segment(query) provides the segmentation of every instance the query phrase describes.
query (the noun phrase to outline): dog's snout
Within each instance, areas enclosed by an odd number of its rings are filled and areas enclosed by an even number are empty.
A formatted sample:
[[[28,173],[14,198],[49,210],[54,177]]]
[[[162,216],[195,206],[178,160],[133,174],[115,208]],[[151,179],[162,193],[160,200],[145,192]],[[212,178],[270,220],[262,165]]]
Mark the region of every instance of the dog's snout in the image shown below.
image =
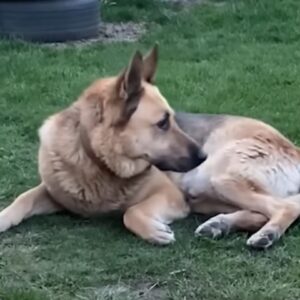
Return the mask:
[[[187,152],[185,156],[182,156],[178,158],[176,162],[176,166],[177,167],[172,170],[179,172],[187,172],[195,168],[206,160],[207,156],[200,150],[198,145],[195,143],[191,143],[187,149]]]
[[[184,149],[181,149],[181,151],[176,153],[175,151],[168,156],[162,156],[158,159],[150,161],[157,167],[161,170],[166,171],[187,172],[195,168],[206,160],[207,156],[200,149],[197,143],[190,140]]]
[[[189,148],[189,155],[191,159],[191,163],[192,167],[189,169],[192,169],[197,166],[204,162],[207,158],[207,155],[204,154],[202,150],[201,150],[197,144],[192,144]]]
[[[199,155],[200,163],[201,164],[206,161],[207,157],[207,155],[202,151],[200,151],[198,155]]]

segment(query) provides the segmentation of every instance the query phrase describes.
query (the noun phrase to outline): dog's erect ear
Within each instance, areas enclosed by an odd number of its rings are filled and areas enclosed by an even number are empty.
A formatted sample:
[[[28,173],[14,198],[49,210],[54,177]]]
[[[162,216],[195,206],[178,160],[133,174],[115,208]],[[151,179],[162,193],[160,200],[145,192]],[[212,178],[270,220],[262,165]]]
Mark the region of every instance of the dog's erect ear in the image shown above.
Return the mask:
[[[157,42],[154,46],[144,58],[143,76],[144,80],[150,83],[153,83],[155,77],[158,61],[158,44]]]
[[[126,124],[136,109],[139,103],[143,90],[142,86],[143,68],[143,58],[141,53],[138,50],[134,55],[129,65],[123,73],[118,77],[117,87],[119,91],[119,98],[122,102],[117,104],[120,105],[121,109],[120,114],[118,121],[117,120],[118,125],[122,125]]]

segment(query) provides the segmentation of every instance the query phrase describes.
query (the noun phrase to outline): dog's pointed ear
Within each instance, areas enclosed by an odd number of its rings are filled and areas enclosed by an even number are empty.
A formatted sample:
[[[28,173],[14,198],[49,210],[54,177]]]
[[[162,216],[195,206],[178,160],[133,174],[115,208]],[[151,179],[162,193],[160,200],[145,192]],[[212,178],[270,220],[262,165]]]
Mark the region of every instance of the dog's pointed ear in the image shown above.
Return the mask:
[[[155,78],[158,62],[158,43],[155,43],[154,47],[150,50],[148,54],[144,57],[144,61],[143,76],[144,80],[152,84]]]
[[[128,67],[122,72],[117,81],[118,97],[122,102],[117,104],[121,106],[120,115],[117,122],[119,125],[123,125],[128,122],[130,118],[136,109],[139,103],[143,90],[142,86],[143,70],[143,59],[142,54],[138,51],[136,51]]]

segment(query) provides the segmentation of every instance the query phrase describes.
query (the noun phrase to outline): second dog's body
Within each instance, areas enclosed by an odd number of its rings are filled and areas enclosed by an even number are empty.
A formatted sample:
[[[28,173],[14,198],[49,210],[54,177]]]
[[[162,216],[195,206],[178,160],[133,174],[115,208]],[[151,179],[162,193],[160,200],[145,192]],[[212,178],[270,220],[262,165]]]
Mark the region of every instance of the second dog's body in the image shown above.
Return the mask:
[[[216,237],[226,234],[235,229],[260,230],[251,237],[247,243],[251,246],[259,248],[266,248],[272,245],[298,217],[300,213],[300,152],[298,148],[271,126],[257,120],[241,117],[178,113],[176,118],[180,127],[200,144],[202,150],[208,155],[208,159],[201,165],[195,169],[183,175],[177,174],[170,174],[171,178],[177,183],[190,198],[190,204],[193,211],[206,214],[219,214],[198,227],[195,234]]]

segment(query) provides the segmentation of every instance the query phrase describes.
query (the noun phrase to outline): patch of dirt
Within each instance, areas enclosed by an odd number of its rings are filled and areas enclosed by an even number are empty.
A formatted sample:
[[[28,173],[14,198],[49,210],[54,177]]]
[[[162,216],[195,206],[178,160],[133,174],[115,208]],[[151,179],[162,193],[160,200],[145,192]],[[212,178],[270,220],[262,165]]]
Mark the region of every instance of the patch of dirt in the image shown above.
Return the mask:
[[[70,46],[80,47],[92,44],[101,42],[101,43],[124,42],[133,42],[139,39],[146,32],[146,28],[145,23],[140,23],[128,22],[126,23],[101,23],[99,27],[99,35],[96,37],[91,39],[75,41],[71,41],[63,43],[52,43],[42,44],[45,46],[55,47],[60,48],[64,48]]]
[[[92,44],[97,43],[102,43],[125,42],[134,42],[138,40],[142,36],[146,33],[146,24],[144,23],[127,22],[119,23],[112,23],[102,22],[99,27],[99,33],[97,37],[89,39],[84,40],[64,42],[58,43],[50,43],[42,44],[45,46],[59,48],[65,48],[69,46],[81,47]],[[169,3],[170,5],[179,6],[184,8],[188,8],[194,5],[200,4],[204,4],[206,0],[159,0],[162,2]]]
[[[116,24],[112,23],[105,23],[101,26],[100,27],[100,34],[105,42],[124,41],[131,42],[135,41],[142,35],[146,32],[145,24],[143,23],[139,23],[129,22],[127,23],[120,23]]]
[[[191,6],[203,4],[212,4],[215,6],[221,6],[225,4],[225,2],[212,2],[209,0],[159,0],[162,2],[168,3],[172,5],[178,6],[184,8],[190,8]]]

